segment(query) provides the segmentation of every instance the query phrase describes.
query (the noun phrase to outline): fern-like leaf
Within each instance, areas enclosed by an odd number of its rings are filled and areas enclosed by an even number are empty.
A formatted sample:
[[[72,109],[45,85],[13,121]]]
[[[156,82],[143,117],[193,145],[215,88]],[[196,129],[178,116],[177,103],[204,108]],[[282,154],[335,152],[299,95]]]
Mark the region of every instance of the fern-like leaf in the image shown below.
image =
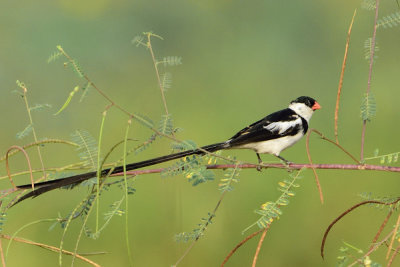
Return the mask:
[[[77,61],[78,60],[73,59],[71,60],[70,61],[70,65],[72,69],[78,76],[82,78],[85,75],[82,69]]]
[[[162,87],[164,90],[165,92],[166,90],[171,88],[172,80],[172,74],[168,72],[165,72],[165,73],[161,75],[161,79]]]
[[[80,102],[82,102],[87,95],[90,90],[91,86],[91,82],[88,82],[82,87],[81,92],[82,90],[82,94],[79,101]]]
[[[63,106],[53,115],[57,115],[59,114],[68,106],[76,92],[78,92],[79,88],[79,86],[76,86],[70,93],[67,99],[64,103]]]
[[[145,126],[149,128],[153,128],[154,126],[154,125],[153,121],[144,115],[139,114],[135,113],[134,118],[139,122]]]
[[[179,142],[176,142],[172,144],[172,148],[178,150],[195,150],[197,147],[196,143],[194,141],[190,140],[184,140],[184,141],[177,143]]]
[[[225,171],[224,176],[225,177],[221,179],[219,185],[219,190],[221,190],[223,192],[228,191],[232,191],[233,189],[232,183],[236,183],[240,180],[238,179],[240,172],[241,168],[238,168],[238,165],[235,165],[235,168],[229,168]]]
[[[89,167],[93,170],[97,170],[97,161],[98,147],[97,142],[90,133],[84,130],[76,130],[72,135],[72,141],[80,146],[76,149],[79,151],[78,157],[79,156],[84,165],[84,166]]]
[[[370,61],[372,52],[372,38],[368,38],[364,43],[364,58],[368,61]],[[374,59],[376,59],[378,58],[377,53],[379,51],[379,47],[377,42],[375,42],[374,49]]]
[[[362,99],[361,112],[361,117],[363,121],[370,121],[373,116],[375,116],[376,112],[376,102],[373,94],[370,92],[369,94],[365,94],[363,100]]]
[[[167,135],[171,135],[173,131],[173,124],[171,114],[166,114],[168,115],[162,115],[162,119],[159,122],[158,131],[163,134]]]
[[[31,112],[32,111],[37,111],[42,110],[46,108],[50,108],[53,106],[49,104],[37,104],[34,106],[29,108]]]
[[[33,128],[32,124],[30,124],[26,126],[25,129],[24,129],[16,134],[16,138],[18,139],[22,139],[27,136],[32,132]]]
[[[182,58],[177,56],[166,56],[168,57],[164,57],[162,62],[164,63],[164,66],[174,66],[181,65],[182,63]]]
[[[208,217],[207,218],[203,218],[201,219],[201,223],[198,224],[197,227],[190,232],[185,232],[175,235],[175,241],[178,242],[182,242],[195,241],[205,234],[204,233],[207,228],[212,222],[212,220],[215,216],[216,215],[212,213],[208,213]]]
[[[371,10],[375,10],[376,6],[376,0],[363,0],[361,4],[361,7],[364,9],[371,11]]]
[[[4,231],[3,230],[3,227],[5,223],[7,214],[4,212],[0,212],[0,232]]]
[[[63,55],[63,53],[59,51],[55,51],[57,52],[52,53],[49,57],[47,61],[47,63],[50,63],[56,61],[57,59]]]
[[[385,16],[378,20],[377,25],[377,27],[379,27],[383,26],[383,28],[390,28],[398,26],[400,23],[400,13],[398,10],[398,12]]]
[[[138,35],[136,36],[132,39],[131,43],[137,47],[139,47],[141,45],[147,46],[146,45],[143,41],[144,40],[144,36],[142,35]]]

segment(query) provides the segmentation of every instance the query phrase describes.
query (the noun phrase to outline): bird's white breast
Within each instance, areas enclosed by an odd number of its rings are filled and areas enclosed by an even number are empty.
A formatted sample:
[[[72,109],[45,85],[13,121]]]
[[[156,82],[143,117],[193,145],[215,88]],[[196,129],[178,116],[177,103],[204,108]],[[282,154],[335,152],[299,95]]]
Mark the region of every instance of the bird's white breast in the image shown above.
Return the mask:
[[[252,143],[240,146],[239,148],[242,148],[251,149],[258,153],[264,154],[269,153],[267,154],[279,155],[282,151],[298,142],[303,136],[303,131],[298,131],[300,132],[293,136],[284,136],[276,139]]]

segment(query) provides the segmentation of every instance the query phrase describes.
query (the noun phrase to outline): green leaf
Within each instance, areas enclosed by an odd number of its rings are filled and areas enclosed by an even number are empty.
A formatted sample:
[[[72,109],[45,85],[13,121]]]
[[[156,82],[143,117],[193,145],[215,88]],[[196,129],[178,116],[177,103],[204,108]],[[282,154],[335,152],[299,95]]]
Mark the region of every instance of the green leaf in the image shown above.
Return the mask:
[[[163,134],[167,135],[171,135],[173,131],[173,127],[172,118],[171,114],[167,114],[169,115],[162,115],[162,119],[159,122],[158,131]]]
[[[364,43],[364,58],[368,61],[370,61],[372,52],[372,38],[368,38]],[[379,51],[379,47],[377,42],[375,42],[374,47],[374,60],[378,58],[377,53]]]
[[[25,127],[25,129],[17,133],[16,136],[17,139],[21,139],[27,136],[32,132],[33,128],[32,124],[29,124],[29,125]]]
[[[162,62],[164,63],[164,66],[174,66],[181,65],[182,63],[182,58],[177,56],[166,56],[168,57],[164,57]]]
[[[390,28],[398,26],[400,23],[400,11],[397,12],[386,16],[385,16],[378,20],[377,24],[377,28],[383,26],[383,28]]]
[[[47,63],[50,63],[56,60],[61,56],[63,55],[63,53],[59,51],[57,51],[52,54],[50,56],[47,61]]]
[[[362,8],[370,11],[375,9],[376,7],[376,0],[363,0],[361,4],[361,6]]]
[[[63,111],[69,104],[76,92],[78,92],[79,88],[79,86],[76,86],[70,93],[67,99],[63,105],[54,115],[57,115]]]
[[[135,119],[139,122],[145,126],[149,128],[153,128],[154,126],[154,125],[153,121],[144,115],[139,114],[135,113],[133,118]]]
[[[162,87],[164,90],[165,91],[170,88],[171,88],[172,80],[172,74],[168,72],[165,73],[161,75],[161,79]]]
[[[97,170],[97,161],[98,147],[97,142],[89,132],[84,130],[76,130],[72,135],[72,141],[76,143],[79,147],[77,149],[79,152],[78,156],[86,167],[90,167],[90,169],[95,170]]]
[[[376,112],[376,102],[373,94],[370,92],[369,94],[365,94],[363,100],[362,99],[361,112],[361,117],[363,121],[370,121],[373,116],[375,116]]]

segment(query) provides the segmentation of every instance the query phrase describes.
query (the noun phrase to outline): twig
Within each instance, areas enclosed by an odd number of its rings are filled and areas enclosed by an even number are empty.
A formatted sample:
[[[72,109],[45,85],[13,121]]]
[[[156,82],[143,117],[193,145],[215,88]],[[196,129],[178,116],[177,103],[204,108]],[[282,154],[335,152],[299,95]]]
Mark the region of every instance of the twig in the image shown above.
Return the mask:
[[[389,261],[387,265],[387,267],[390,267],[391,266],[393,262],[395,257],[397,256],[400,249],[400,245],[398,245],[392,255],[392,256]]]
[[[394,231],[393,229],[388,235],[383,238],[380,242],[376,244],[365,254],[361,257],[354,261],[352,264],[348,265],[348,267],[351,267],[359,263],[360,259],[364,258],[368,256],[377,249],[389,239],[392,235]]]
[[[264,229],[261,229],[249,235],[235,246],[235,248],[231,250],[229,254],[226,257],[221,265],[221,267],[223,267],[227,262],[230,258],[237,250],[238,249],[248,241],[257,235],[261,233]]]
[[[25,106],[27,110],[28,115],[30,124],[32,128],[32,132],[35,143],[39,142],[38,141],[38,140],[34,126],[33,120],[31,112],[31,109],[28,102],[27,95],[27,87],[22,84],[21,83],[22,87],[21,87],[23,90],[23,95]],[[37,148],[39,160],[41,164],[44,180],[47,177],[43,161],[41,153],[40,146],[37,146]]]
[[[263,231],[263,233],[261,237],[257,246],[257,248],[254,256],[253,261],[252,267],[255,267],[256,265],[256,264],[261,247],[268,230],[270,226],[270,224],[268,224],[268,225]]]
[[[6,267],[6,264],[4,254],[2,243],[2,241],[0,238],[0,250],[1,258],[2,266],[5,267]]]
[[[49,250],[57,252],[60,251],[65,254],[68,255],[74,255],[74,253],[66,250],[60,250],[59,248],[41,243],[36,242],[21,238],[17,237],[16,237],[12,239],[17,242],[33,245]],[[99,267],[100,267],[100,265],[82,256],[83,255],[76,254],[76,257],[94,266]],[[2,238],[10,240],[12,238],[9,236],[4,234],[0,234],[0,238]]]
[[[6,157],[6,164],[7,174],[9,178],[10,182],[13,186],[15,189],[16,187],[12,179],[10,170],[9,166],[9,162],[8,157],[9,152],[15,149],[19,150],[23,152],[27,162],[30,174],[31,181],[32,185],[32,190],[34,190],[34,180],[33,176],[32,169],[29,157],[25,150],[22,147],[18,146],[12,146],[7,150]]]
[[[332,227],[340,220],[346,215],[353,211],[355,209],[361,206],[368,204],[375,204],[388,205],[392,205],[400,201],[400,198],[397,198],[395,201],[388,203],[382,201],[370,200],[364,201],[357,204],[348,209],[340,215],[334,220],[331,223],[326,230],[323,237],[321,245],[321,257],[324,258],[324,248],[327,237]]]
[[[379,229],[371,243],[371,245],[369,249],[369,251],[373,249],[374,245],[372,244],[375,244],[379,238],[379,237],[386,225],[388,221],[393,213],[393,209],[390,209],[388,214],[385,218]]]
[[[155,35],[150,32],[149,32],[145,34],[147,35],[147,41],[146,45],[150,52],[155,70],[157,78],[158,84],[160,88],[162,99],[166,115],[169,115],[167,104],[164,91],[166,91],[165,90],[161,81],[158,68],[157,61],[155,57],[154,52],[152,48],[151,41],[151,37]],[[158,38],[162,38],[160,36],[156,35]]]
[[[334,124],[334,134],[336,139],[336,143],[339,144],[338,135],[338,114],[339,108],[340,98],[343,82],[344,73],[346,65],[348,51],[351,33],[354,20],[354,19],[356,15],[357,9],[355,9],[350,25],[348,31],[346,43],[344,56],[340,77],[338,88],[336,103],[334,119],[335,123]]]
[[[370,59],[369,72],[367,85],[366,94],[368,96],[370,92],[371,86],[372,72],[374,59],[375,49],[376,40],[377,24],[378,16],[379,4],[379,0],[376,0],[375,15],[374,24],[373,35],[371,41],[371,50]],[[364,120],[362,126],[361,145],[360,161],[363,162],[364,158],[364,150],[365,136],[366,126],[367,120]]]
[[[397,234],[398,229],[400,224],[400,214],[399,214],[394,230],[393,237],[392,235],[391,241],[389,245],[388,250],[386,255],[386,259],[388,259],[393,246],[394,241]]]
[[[324,200],[321,186],[319,180],[318,175],[315,169],[315,168],[312,167],[312,169],[315,179],[317,186],[318,191],[319,193],[321,204],[325,203],[324,202]],[[308,159],[310,164],[313,165],[313,164],[310,151],[309,148],[309,140],[311,132],[316,131],[314,132],[318,132],[316,130],[312,129],[307,133],[306,143],[306,147]]]

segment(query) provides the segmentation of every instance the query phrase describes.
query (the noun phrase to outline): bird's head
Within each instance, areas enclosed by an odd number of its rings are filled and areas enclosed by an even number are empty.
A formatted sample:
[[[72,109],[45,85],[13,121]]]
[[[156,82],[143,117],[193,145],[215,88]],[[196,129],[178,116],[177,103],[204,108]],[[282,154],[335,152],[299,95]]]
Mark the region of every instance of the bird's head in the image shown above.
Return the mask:
[[[296,99],[292,101],[291,102],[289,106],[290,110],[291,109],[308,121],[311,117],[314,111],[320,109],[321,107],[318,102],[314,99],[310,97],[306,96],[301,96]]]

